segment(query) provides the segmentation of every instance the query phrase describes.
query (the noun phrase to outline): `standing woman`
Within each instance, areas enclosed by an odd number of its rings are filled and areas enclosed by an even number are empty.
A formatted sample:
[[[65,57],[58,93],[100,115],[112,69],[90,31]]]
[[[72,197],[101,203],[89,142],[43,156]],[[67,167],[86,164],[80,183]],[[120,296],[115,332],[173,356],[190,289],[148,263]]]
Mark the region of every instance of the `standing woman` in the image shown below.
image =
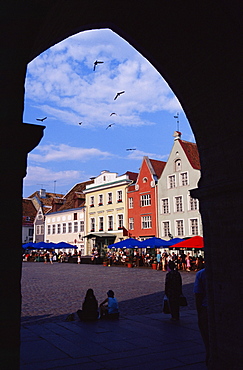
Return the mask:
[[[171,313],[171,320],[176,321],[180,320],[179,319],[180,296],[181,294],[182,296],[182,281],[181,274],[177,271],[175,263],[171,260],[169,263],[169,268],[171,271],[166,274],[165,285],[165,294],[169,300],[169,304]]]

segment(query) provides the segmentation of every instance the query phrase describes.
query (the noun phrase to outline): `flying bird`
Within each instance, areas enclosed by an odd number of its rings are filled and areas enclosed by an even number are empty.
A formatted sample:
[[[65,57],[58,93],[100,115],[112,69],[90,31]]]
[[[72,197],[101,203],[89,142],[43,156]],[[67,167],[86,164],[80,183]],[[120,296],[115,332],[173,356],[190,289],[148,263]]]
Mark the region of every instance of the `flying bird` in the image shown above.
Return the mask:
[[[95,71],[97,65],[100,64],[105,63],[102,61],[98,61],[97,59],[94,63],[94,67],[93,70]]]
[[[135,148],[129,148],[125,150],[129,151],[133,151],[137,149]]]
[[[40,119],[38,118],[35,120],[40,121],[42,122],[46,119],[48,118],[46,117]]]
[[[112,127],[112,125],[116,124],[114,123],[110,124],[106,127],[106,131],[109,127]]]
[[[120,91],[122,92],[118,92],[114,98],[115,101],[121,94],[125,93],[125,91],[124,91]]]
[[[81,122],[77,123],[80,125],[83,123]]]
[[[110,113],[110,116],[114,115],[118,115],[114,112]]]

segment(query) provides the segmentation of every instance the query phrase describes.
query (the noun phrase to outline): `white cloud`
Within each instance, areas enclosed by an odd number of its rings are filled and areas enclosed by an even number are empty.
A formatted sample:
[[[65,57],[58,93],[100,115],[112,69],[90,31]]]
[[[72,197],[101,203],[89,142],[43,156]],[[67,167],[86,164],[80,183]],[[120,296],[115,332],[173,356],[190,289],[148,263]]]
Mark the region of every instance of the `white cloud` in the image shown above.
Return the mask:
[[[48,145],[39,146],[34,150],[41,153],[40,154],[30,153],[28,157],[30,161],[35,162],[43,163],[44,162],[56,161],[77,160],[85,162],[91,159],[97,158],[102,159],[112,157],[112,155],[108,152],[104,152],[96,148],[84,148],[72,147],[68,145],[63,144],[56,145],[52,144]]]
[[[64,171],[53,171],[53,170],[37,166],[28,166],[27,170],[27,174],[25,178],[24,179],[24,186],[32,186],[41,185],[45,188],[49,186],[47,185],[53,184],[53,181],[58,181],[58,185],[60,186],[72,184],[74,182],[81,181],[82,174],[81,171],[70,170]],[[39,184],[43,181],[44,182],[43,184]]]
[[[154,159],[163,161],[167,161],[169,155],[160,155],[153,153],[146,152],[139,150],[135,150],[131,152],[130,152],[128,156],[127,155],[127,159],[133,160],[137,160],[142,161],[142,160],[144,156],[148,156],[150,159]]]
[[[127,43],[112,31],[104,30],[102,31],[87,31],[71,37],[47,50],[29,64],[26,82],[26,98],[32,100],[45,113],[68,124],[76,124],[81,119],[87,126],[102,125],[112,111],[116,111],[119,115],[117,122],[121,125],[135,125],[150,124],[140,117],[144,113],[164,110],[174,112],[182,108],[167,84],[149,62]],[[97,59],[103,60],[103,64],[98,65],[94,73],[93,68],[93,62]],[[126,90],[124,94],[114,101],[115,93],[122,90]]]

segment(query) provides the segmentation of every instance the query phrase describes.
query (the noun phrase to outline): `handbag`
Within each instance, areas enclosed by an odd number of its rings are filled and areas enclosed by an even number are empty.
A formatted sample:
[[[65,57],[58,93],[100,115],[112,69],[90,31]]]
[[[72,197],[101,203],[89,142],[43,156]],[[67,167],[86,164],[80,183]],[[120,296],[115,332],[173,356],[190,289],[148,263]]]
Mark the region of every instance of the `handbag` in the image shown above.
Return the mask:
[[[188,305],[186,297],[183,295],[181,295],[179,299],[179,305],[182,306],[187,306]]]
[[[170,314],[171,313],[169,304],[169,300],[168,300],[167,296],[164,296],[163,305],[163,313],[168,314]]]

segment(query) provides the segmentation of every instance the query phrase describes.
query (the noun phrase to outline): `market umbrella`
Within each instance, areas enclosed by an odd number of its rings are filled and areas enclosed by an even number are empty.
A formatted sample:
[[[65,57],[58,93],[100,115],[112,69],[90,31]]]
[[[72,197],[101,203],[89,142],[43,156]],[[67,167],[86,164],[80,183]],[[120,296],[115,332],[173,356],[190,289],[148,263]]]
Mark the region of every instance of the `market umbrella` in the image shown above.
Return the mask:
[[[139,247],[137,248],[142,248],[141,244],[143,243],[133,238],[129,238],[124,240],[123,240],[119,242],[109,245],[108,248],[134,248]]]
[[[71,249],[69,248],[77,249],[77,246],[69,244],[70,243],[64,242],[60,242],[56,244],[55,245],[55,249]]]
[[[47,243],[48,242],[40,241],[42,242],[34,243],[33,244],[32,250],[33,249],[52,249],[56,248],[56,244],[51,242]]]
[[[182,241],[182,242],[176,244],[176,248],[195,248],[200,249],[204,248],[204,242],[203,237],[199,236],[195,236],[195,237],[190,238]]]
[[[28,249],[33,249],[34,242],[33,244],[33,242],[29,242],[24,244],[23,243],[22,248],[27,250]]]
[[[141,248],[157,248],[161,247],[166,246],[168,245],[166,241],[160,238],[154,237],[146,239],[141,242],[142,245]]]
[[[170,240],[169,240],[166,242],[168,247],[173,246],[176,244],[181,242],[185,240],[184,239],[178,238],[174,238]]]

